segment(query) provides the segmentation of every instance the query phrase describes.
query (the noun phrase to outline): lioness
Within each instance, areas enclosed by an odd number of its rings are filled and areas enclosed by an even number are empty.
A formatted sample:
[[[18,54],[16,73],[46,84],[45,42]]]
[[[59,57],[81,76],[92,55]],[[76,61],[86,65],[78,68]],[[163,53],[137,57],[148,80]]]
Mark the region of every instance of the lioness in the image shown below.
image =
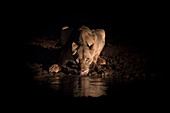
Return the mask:
[[[79,66],[80,70],[80,75],[87,75],[89,72],[89,67],[92,63],[92,61],[95,65],[98,61],[99,64],[104,64],[106,63],[104,59],[103,59],[99,56],[105,44],[105,31],[102,29],[94,29],[90,30],[89,28],[85,26],[81,26],[81,27],[77,29],[73,29],[68,27],[63,27],[61,33],[61,37],[60,35],[62,46],[63,44],[63,49],[61,53],[59,58],[58,65],[52,65],[49,69],[50,72],[58,72],[61,68],[64,65],[69,61],[70,61],[77,64]]]

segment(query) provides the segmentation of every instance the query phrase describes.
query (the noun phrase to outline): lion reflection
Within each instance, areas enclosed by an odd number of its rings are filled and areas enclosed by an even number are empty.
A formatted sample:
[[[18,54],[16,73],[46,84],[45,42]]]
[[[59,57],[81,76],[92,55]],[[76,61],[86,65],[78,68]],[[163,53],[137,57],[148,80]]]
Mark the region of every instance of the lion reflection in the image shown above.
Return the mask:
[[[89,97],[87,96],[94,97],[98,97],[104,95],[106,95],[106,91],[107,87],[105,83],[106,82],[103,82],[101,78],[97,78],[97,77],[94,78],[86,76],[85,77],[81,77],[76,79],[76,81],[74,85],[74,89],[73,93],[74,97]]]
[[[82,97],[99,97],[105,95],[106,95],[106,91],[108,86],[106,84],[102,79],[103,78],[93,77],[86,76],[83,76],[79,77],[67,77],[69,78],[65,77],[59,81],[57,83],[56,80],[52,80],[51,83],[51,87],[53,90],[54,88],[56,92],[61,93],[60,95],[65,96]]]

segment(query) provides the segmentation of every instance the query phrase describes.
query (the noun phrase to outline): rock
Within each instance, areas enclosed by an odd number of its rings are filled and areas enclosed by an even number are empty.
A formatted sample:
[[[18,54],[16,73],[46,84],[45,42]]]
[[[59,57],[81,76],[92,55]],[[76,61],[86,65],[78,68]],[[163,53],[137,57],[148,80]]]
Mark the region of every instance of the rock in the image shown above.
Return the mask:
[[[92,72],[93,77],[94,76],[97,76],[98,75],[97,72],[93,71],[95,72]]]
[[[106,71],[101,74],[103,75],[104,73],[104,76],[110,75],[111,73],[107,71]]]
[[[60,71],[60,67],[56,64],[53,64],[49,69],[49,71],[50,73],[54,72],[58,73],[56,72]]]
[[[48,71],[47,70],[43,70],[43,74],[48,74]]]
[[[98,65],[97,64],[95,69],[98,73],[98,71],[102,70],[102,66]]]
[[[107,70],[112,70],[112,67],[111,66],[107,66]]]
[[[117,65],[117,61],[114,61],[114,64]]]

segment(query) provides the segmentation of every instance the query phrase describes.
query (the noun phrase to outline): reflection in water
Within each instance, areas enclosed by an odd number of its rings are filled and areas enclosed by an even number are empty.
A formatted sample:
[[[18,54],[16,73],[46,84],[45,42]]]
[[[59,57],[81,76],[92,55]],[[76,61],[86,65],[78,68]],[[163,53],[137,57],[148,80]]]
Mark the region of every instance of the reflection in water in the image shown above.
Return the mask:
[[[50,84],[50,88],[55,89],[57,91],[62,93],[62,95],[72,95],[74,97],[89,97],[87,96],[94,97],[98,97],[104,95],[106,95],[106,91],[108,86],[107,87],[105,81],[101,78],[95,77],[83,76],[79,77],[75,77],[71,76],[72,77],[64,77],[60,80],[54,79],[50,80],[51,86]]]
[[[101,78],[96,78],[84,77],[80,77],[82,78],[77,78],[77,81],[76,79],[73,95],[74,93],[74,97],[80,97],[84,96],[87,97],[89,96],[94,97],[98,97],[104,95],[106,95],[106,92],[105,91],[107,88],[105,84],[102,80]]]

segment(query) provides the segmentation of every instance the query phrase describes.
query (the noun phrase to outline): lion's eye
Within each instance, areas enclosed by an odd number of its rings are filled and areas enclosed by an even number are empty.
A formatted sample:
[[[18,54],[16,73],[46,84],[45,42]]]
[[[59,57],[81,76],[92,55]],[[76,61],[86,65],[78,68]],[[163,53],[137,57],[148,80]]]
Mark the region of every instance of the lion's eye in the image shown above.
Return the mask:
[[[89,58],[87,58],[86,61],[87,62],[91,59]]]
[[[90,46],[87,44],[87,45],[89,48],[90,50],[92,48],[93,44]]]

